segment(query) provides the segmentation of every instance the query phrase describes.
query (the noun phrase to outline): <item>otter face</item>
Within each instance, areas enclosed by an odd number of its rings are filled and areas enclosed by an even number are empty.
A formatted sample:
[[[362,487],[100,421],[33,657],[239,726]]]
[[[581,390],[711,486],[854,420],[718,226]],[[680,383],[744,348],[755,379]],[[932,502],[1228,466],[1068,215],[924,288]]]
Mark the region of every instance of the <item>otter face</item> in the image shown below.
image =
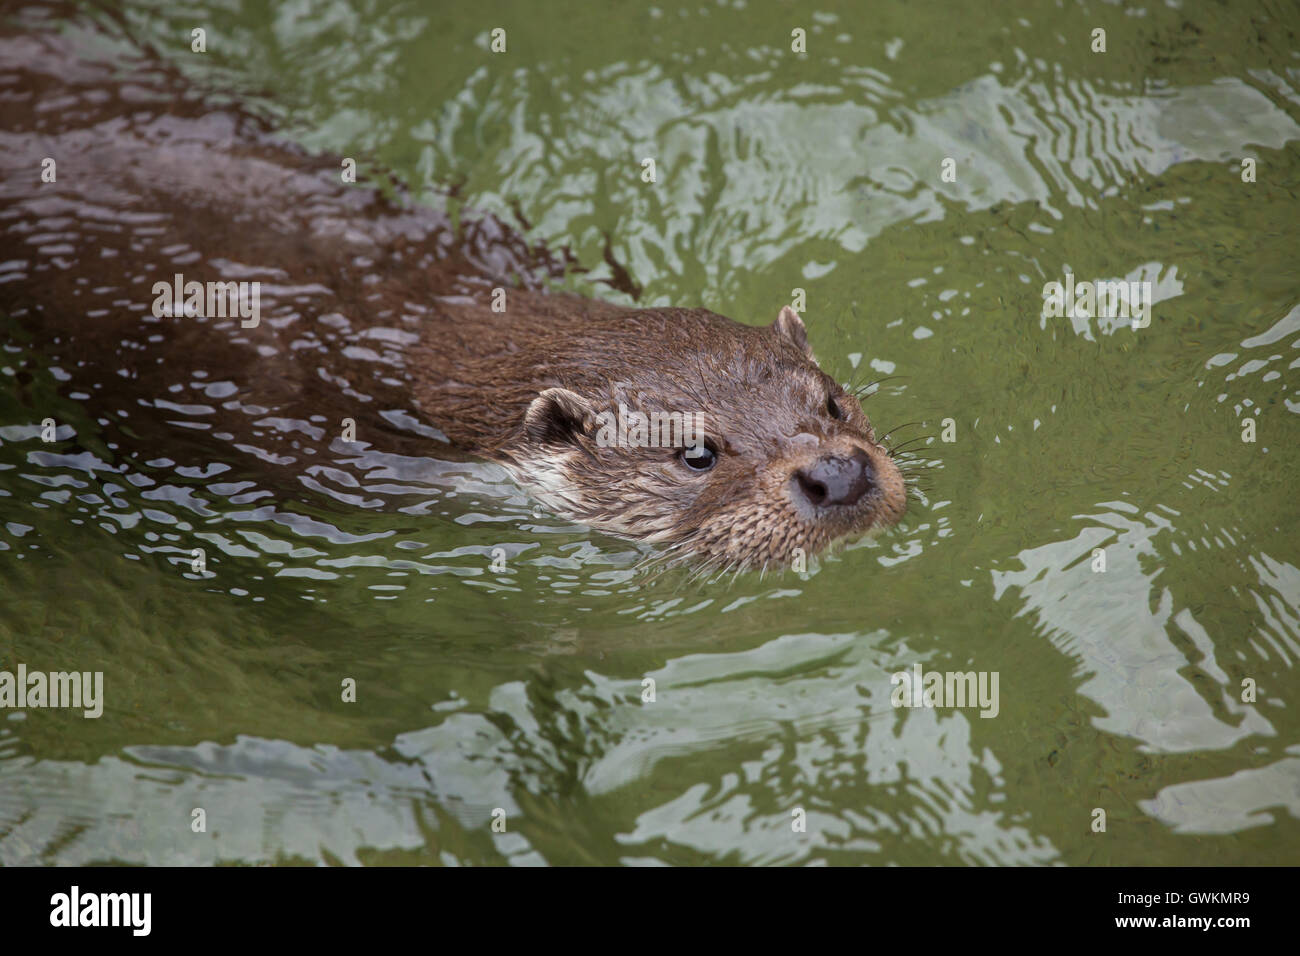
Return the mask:
[[[770,327],[754,329],[700,310],[641,314],[648,333],[680,335],[680,344],[668,350],[647,340],[643,349],[624,349],[622,367],[544,390],[531,402],[515,440],[503,450],[502,461],[522,485],[563,516],[621,537],[668,544],[672,555],[711,570],[780,567],[823,550],[834,541],[895,524],[906,508],[905,484],[898,468],[876,436],[859,402],[820,369],[808,345],[804,324],[788,306]],[[657,427],[676,413],[688,424],[680,433]]]

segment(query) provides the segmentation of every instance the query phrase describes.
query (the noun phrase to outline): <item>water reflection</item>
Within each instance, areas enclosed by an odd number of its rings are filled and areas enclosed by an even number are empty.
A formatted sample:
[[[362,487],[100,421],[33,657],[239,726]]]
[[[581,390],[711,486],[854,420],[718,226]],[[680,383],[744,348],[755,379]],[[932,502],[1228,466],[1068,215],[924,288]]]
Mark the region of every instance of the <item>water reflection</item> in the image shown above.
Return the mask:
[[[457,188],[425,199],[494,211],[591,267],[571,285],[609,297],[604,241],[654,302],[710,306],[753,322],[805,287],[817,351],[836,376],[896,376],[871,400],[938,462],[903,528],[796,575],[710,586],[638,577],[639,550],[550,519],[492,466],[440,458],[441,437],[399,401],[370,403],[383,440],[338,441],[339,407],[294,381],[255,402],[202,352],[209,328],[161,363],[153,331],[119,342],[90,324],[119,297],[110,266],[79,295],[68,327],[37,338],[6,314],[0,370],[0,563],[5,606],[0,665],[104,667],[110,706],[94,725],[34,710],[0,719],[0,863],[199,862],[1071,863],[1280,862],[1294,859],[1300,803],[1293,672],[1300,652],[1300,556],[1296,553],[1300,321],[1291,258],[1300,113],[1293,66],[1251,41],[1211,64],[1171,49],[1184,21],[1224,27],[1214,6],[1146,10],[1152,59],[1078,60],[1055,5],[1022,5],[1025,22],[968,23],[946,63],[933,51],[952,14],[920,5],[871,29],[824,11],[812,31],[833,53],[794,62],[770,37],[786,35],[754,10],[674,10],[594,46],[544,23],[505,69],[478,50],[428,61],[444,19],[473,36],[475,15],[335,0],[303,19],[294,9],[214,11],[214,27],[247,56],[178,61],[196,85],[228,83],[316,147],[374,154],[411,185]],[[42,262],[50,278],[133,235],[171,267],[192,263],[196,243],[156,243],[165,214],[53,201],[30,212],[23,254],[0,264],[0,302]],[[220,268],[266,282],[266,322],[292,350],[330,350],[358,331],[318,284],[281,268],[250,227],[246,254]],[[1149,330],[1097,318],[1042,319],[1040,287],[1068,270],[1153,283],[1158,308]],[[890,673],[914,666],[1002,671],[1005,702],[999,717],[889,706]],[[423,303],[415,301],[346,347],[388,387]],[[189,12],[140,4],[126,19],[169,56]],[[346,236],[351,209],[321,209],[319,234]],[[664,175],[651,191],[637,176],[641,156],[654,154]],[[1088,831],[1094,806],[1111,812],[1112,836]],[[1261,181],[1241,183],[1242,156],[1260,156]],[[490,257],[501,239],[487,227],[469,244]],[[338,700],[344,676],[362,689],[351,710]],[[189,812],[207,809],[209,833],[192,833]],[[1244,417],[1257,418],[1258,442],[1240,441]],[[361,250],[361,272],[385,266]]]

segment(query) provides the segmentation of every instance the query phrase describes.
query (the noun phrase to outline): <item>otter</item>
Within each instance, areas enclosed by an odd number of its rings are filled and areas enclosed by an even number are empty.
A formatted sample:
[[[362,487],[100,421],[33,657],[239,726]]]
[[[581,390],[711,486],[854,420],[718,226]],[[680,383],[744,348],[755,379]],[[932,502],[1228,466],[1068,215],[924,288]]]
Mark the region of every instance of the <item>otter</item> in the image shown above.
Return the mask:
[[[399,186],[385,190],[348,184],[339,176],[340,158],[310,154],[278,137],[268,122],[194,90],[159,58],[142,54],[128,65],[90,52],[70,34],[47,29],[39,20],[0,31],[0,228],[0,310],[38,339],[74,394],[101,401],[104,422],[138,442],[161,441],[178,414],[177,381],[203,385],[205,422],[269,465],[292,466],[328,439],[321,410],[354,414],[360,430],[427,457],[471,456],[497,462],[542,503],[564,517],[618,537],[658,544],[669,557],[720,570],[775,567],[898,520],[906,507],[906,483],[857,399],[820,369],[799,316],[786,305],[769,326],[745,325],[704,309],[624,307],[546,288],[575,267],[568,256],[532,246],[492,216],[452,218],[406,198]],[[185,279],[259,282],[260,321],[156,308],[156,288]],[[663,441],[606,441],[601,422],[621,412],[703,422],[700,432]],[[424,426],[393,435],[394,409],[413,409]],[[259,426],[257,449],[239,438]]]
[[[427,333],[416,353],[413,394],[417,405],[443,428],[452,442],[503,465],[521,485],[565,517],[618,536],[659,543],[703,566],[723,569],[780,566],[822,550],[835,540],[895,523],[905,509],[905,486],[900,470],[876,436],[859,400],[818,367],[802,320],[786,305],[768,327],[747,326],[704,309],[630,309],[567,294],[509,293],[505,310],[495,313],[478,301],[444,301],[440,308],[448,320]],[[601,440],[598,420],[626,407],[649,418],[696,414],[706,423],[697,441],[661,445]]]

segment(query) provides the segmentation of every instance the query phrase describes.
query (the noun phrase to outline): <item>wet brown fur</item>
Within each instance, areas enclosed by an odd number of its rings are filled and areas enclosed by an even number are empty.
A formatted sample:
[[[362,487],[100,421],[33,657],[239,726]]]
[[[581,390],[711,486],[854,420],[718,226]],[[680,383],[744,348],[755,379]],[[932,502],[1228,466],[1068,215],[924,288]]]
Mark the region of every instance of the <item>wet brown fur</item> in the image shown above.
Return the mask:
[[[146,445],[176,434],[163,399],[178,402],[176,383],[232,382],[233,398],[211,404],[210,427],[239,439],[251,433],[263,461],[290,465],[329,445],[341,415],[354,416],[361,435],[411,455],[475,455],[499,462],[565,516],[612,533],[666,544],[666,553],[720,568],[780,565],[840,538],[895,522],[904,508],[903,481],[858,404],[816,366],[798,318],[752,327],[700,309],[630,309],[541,288],[565,270],[563,258],[530,246],[489,216],[455,227],[442,213],[340,182],[338,158],[312,156],[282,141],[259,119],[199,95],[155,58],[122,66],[83,55],[74,38],[12,23],[0,32],[0,260],[11,264],[0,285],[0,309],[44,343],[47,358],[98,399],[115,433]],[[621,404],[642,411],[702,412],[720,455],[713,470],[699,475],[682,466],[679,448],[604,448],[595,443],[592,418]],[[245,278],[263,281],[262,326],[244,330],[237,319],[153,317],[151,286],[177,272],[200,281]],[[877,473],[876,488],[856,506],[813,515],[789,494],[792,473],[823,454],[865,449]],[[393,427],[379,412],[412,406],[450,440],[446,445]],[[40,162],[47,155],[58,159],[58,182],[40,184]],[[265,422],[323,420],[329,427],[271,427]],[[506,311],[491,310],[492,288],[506,287]],[[828,395],[844,410],[841,422],[826,413]]]

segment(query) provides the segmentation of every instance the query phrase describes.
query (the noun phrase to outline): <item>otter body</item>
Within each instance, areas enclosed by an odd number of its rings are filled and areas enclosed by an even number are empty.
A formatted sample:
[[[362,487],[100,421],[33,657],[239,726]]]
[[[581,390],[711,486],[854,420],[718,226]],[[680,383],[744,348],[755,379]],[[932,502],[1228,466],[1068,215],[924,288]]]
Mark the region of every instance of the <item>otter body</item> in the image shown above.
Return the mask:
[[[787,307],[769,327],[746,326],[702,309],[631,309],[541,289],[546,280],[563,274],[563,263],[487,217],[455,227],[445,215],[342,182],[339,161],[308,155],[276,138],[265,124],[229,106],[213,106],[156,61],[141,61],[123,77],[118,64],[87,59],[66,37],[37,31],[0,34],[0,230],[0,308],[36,338],[70,385],[113,406],[112,420],[139,442],[161,442],[189,401],[183,381],[202,395],[205,421],[221,435],[257,431],[256,454],[266,462],[293,466],[305,441],[325,442],[340,415],[403,452],[473,455],[498,462],[537,497],[566,517],[623,537],[666,543],[678,554],[718,567],[778,566],[840,538],[894,522],[905,508],[904,482],[856,400],[818,368],[799,318]],[[241,315],[192,315],[158,307],[159,283],[257,281],[261,301],[255,325]],[[609,416],[625,412],[699,423],[700,431],[656,441],[610,441]],[[410,409],[447,440],[392,429],[390,412]],[[50,159],[57,165],[53,182],[41,178]]]

